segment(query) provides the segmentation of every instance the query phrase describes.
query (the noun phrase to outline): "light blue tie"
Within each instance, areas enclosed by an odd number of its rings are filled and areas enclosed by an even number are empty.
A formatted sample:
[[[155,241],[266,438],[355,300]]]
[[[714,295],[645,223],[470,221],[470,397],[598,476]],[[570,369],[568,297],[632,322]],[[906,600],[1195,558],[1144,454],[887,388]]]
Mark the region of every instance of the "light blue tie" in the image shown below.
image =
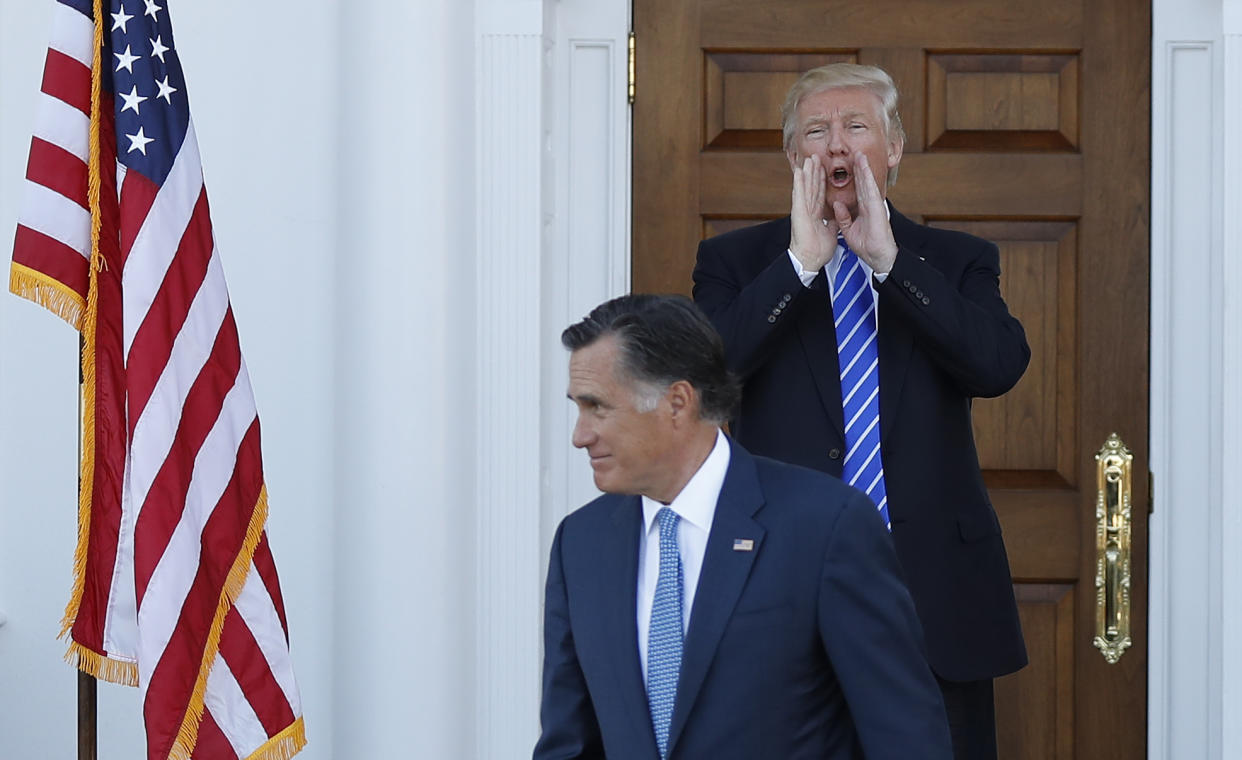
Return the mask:
[[[677,527],[680,519],[679,514],[665,506],[656,514],[659,525],[659,568],[648,633],[648,661],[647,692],[653,725],[661,760],[667,757],[669,733],[683,651],[683,570],[677,543]]]
[[[886,525],[891,530],[880,446],[879,375],[875,305],[866,274],[857,256],[841,239],[837,239],[843,250],[839,268],[833,283],[832,295],[841,382],[846,451],[842,480],[868,494],[875,503]]]

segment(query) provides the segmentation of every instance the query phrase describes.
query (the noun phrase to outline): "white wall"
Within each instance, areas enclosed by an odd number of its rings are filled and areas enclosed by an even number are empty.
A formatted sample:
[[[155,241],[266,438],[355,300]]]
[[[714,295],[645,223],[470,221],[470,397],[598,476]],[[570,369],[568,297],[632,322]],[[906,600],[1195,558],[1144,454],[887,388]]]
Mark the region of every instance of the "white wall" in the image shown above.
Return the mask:
[[[0,630],[0,748],[14,756],[73,756],[73,732],[52,731],[45,716],[56,716],[62,725],[74,725],[76,675],[59,661],[66,647],[54,638],[69,592],[76,525],[76,333],[34,305],[6,295],[0,302],[0,456],[0,612],[8,620]],[[0,227],[14,229],[47,37],[52,6],[4,2],[0,7],[0,115]],[[126,746],[139,737],[136,691],[104,686],[100,695],[109,702],[100,715],[108,718]]]
[[[45,716],[59,716],[61,725],[73,725],[76,675],[60,661],[65,646],[54,639],[69,591],[76,526],[76,333],[56,318],[28,303],[7,295],[0,297],[0,612],[7,620],[0,628],[0,751],[12,757],[72,757],[73,734],[55,731]],[[12,239],[46,45],[51,6],[7,0],[0,5],[0,195],[0,220],[6,252]]]
[[[336,145],[339,218],[332,269],[338,297],[335,337],[321,348],[333,352],[336,370],[334,511],[326,526],[334,531],[336,567],[331,595],[336,639],[330,651],[319,652],[333,669],[332,714],[323,718],[336,734],[322,757],[468,757],[474,729],[473,647],[475,495],[473,348],[475,307],[472,28],[470,4],[448,0],[407,3],[364,0],[338,4],[337,35],[318,42],[341,50],[339,94],[331,107],[340,134]]]

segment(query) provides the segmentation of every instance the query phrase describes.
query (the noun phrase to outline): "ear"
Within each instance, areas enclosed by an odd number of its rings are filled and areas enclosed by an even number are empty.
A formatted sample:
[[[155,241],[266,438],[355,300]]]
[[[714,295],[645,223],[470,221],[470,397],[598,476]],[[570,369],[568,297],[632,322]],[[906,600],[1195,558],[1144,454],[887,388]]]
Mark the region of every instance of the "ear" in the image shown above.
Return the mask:
[[[671,384],[666,391],[665,398],[669,403],[673,421],[675,426],[697,421],[699,417],[699,398],[697,390],[686,380],[678,380]]]
[[[890,170],[896,167],[899,163],[903,155],[904,143],[901,139],[894,139],[889,141],[887,155],[887,165]]]
[[[792,171],[798,167],[797,154],[796,150],[794,148],[790,148],[785,151],[792,173]]]

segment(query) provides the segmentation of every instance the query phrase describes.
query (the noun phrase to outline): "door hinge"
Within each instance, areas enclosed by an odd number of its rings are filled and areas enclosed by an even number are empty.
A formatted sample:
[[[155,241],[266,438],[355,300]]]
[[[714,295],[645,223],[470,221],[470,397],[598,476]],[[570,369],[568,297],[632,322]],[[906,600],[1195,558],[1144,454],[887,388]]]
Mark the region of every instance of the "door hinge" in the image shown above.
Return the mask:
[[[628,35],[628,51],[627,55],[628,75],[627,98],[630,105],[635,104],[636,90],[636,51],[635,34],[631,30]]]

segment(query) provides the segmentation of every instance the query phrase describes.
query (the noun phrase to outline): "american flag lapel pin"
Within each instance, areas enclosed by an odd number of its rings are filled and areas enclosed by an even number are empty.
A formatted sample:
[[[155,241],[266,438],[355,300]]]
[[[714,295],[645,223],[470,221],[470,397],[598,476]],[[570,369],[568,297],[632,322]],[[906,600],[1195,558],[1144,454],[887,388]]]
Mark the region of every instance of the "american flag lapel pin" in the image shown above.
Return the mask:
[[[746,539],[736,538],[733,543],[733,551],[748,552],[753,551],[754,545],[753,539]]]

